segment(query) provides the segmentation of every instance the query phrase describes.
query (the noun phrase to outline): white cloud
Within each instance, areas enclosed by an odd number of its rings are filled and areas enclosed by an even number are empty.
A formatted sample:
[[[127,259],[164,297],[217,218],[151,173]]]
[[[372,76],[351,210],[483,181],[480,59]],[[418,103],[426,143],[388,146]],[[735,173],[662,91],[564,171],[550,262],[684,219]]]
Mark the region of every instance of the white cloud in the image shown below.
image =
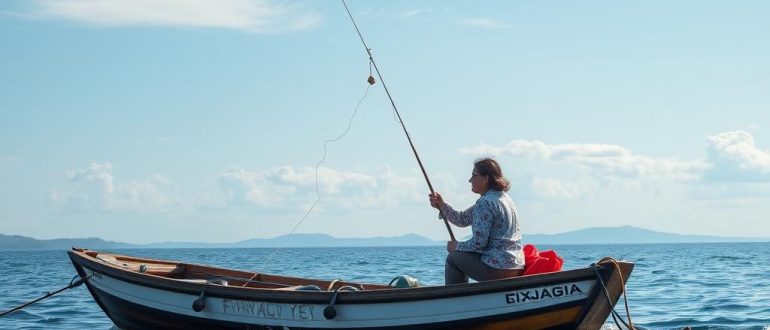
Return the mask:
[[[260,187],[261,177],[255,173],[249,172],[242,169],[232,169],[218,175],[218,181],[220,186],[225,192],[227,199],[231,202],[237,204],[245,204],[252,203],[258,205],[269,205],[271,201],[269,197],[273,196]]]
[[[483,17],[478,17],[476,18],[471,18],[461,19],[455,22],[458,24],[470,26],[487,29],[504,29],[511,28],[512,25],[499,21],[495,19]]]
[[[319,191],[324,193],[337,194],[345,191],[352,192],[376,188],[377,182],[373,177],[357,173],[337,171],[332,169],[322,167],[318,169],[318,179]],[[266,172],[266,178],[275,184],[282,185],[300,187],[310,187],[315,185],[315,172],[313,168],[305,167],[295,169],[289,166],[285,166]]]
[[[739,131],[726,132],[708,137],[709,147],[718,153],[718,156],[726,157],[739,163],[741,168],[752,169],[757,169],[763,172],[770,172],[770,151],[760,150],[754,146],[753,136],[746,131],[738,130]]]
[[[266,208],[291,208],[302,209],[316,200],[315,170],[311,167],[298,167],[284,166],[273,169],[250,171],[239,168],[232,168],[218,175],[218,181],[229,202],[234,205],[246,206],[251,205]],[[420,189],[420,176],[400,176],[385,168],[380,169],[378,174],[374,175],[342,171],[321,167],[318,171],[318,192],[321,198],[321,205],[325,207],[346,209],[355,207],[372,208],[396,205],[402,203],[410,203],[424,200],[420,194],[425,189]]]
[[[65,175],[70,185],[65,189],[56,189],[52,191],[50,196],[52,201],[68,210],[83,211],[108,211],[112,212],[129,211],[136,211],[141,212],[165,210],[169,204],[168,198],[158,188],[170,184],[165,177],[158,175],[152,176],[142,180],[133,182],[117,182],[112,174],[112,165],[108,163],[93,163],[87,168],[69,172]]]
[[[171,212],[195,209],[213,209],[221,211],[230,207],[245,207],[266,212],[285,211],[305,211],[316,199],[315,169],[311,167],[296,167],[286,166],[262,170],[251,171],[239,168],[231,168],[216,176],[220,192],[205,192],[193,193],[184,200],[179,196],[166,193],[170,188],[170,181],[163,176],[157,175],[134,181],[118,180],[113,174],[113,165],[108,163],[93,163],[87,168],[66,172],[66,186],[50,190],[50,199],[65,212],[92,212],[96,211],[115,212]],[[318,178],[319,208],[332,211],[379,208],[425,203],[427,194],[422,179],[418,174],[404,176],[394,173],[387,166],[377,170],[374,175],[319,167]]]
[[[683,160],[676,158],[658,158],[636,154],[623,146],[608,144],[549,144],[536,140],[515,140],[504,146],[495,146],[482,143],[476,147],[460,149],[461,153],[479,156],[506,156],[534,161],[537,167],[545,163],[573,165],[572,169],[582,170],[591,175],[592,179],[574,182],[575,173],[560,178],[544,179],[532,177],[527,182],[529,196],[539,199],[584,199],[597,192],[596,186],[601,185],[606,188],[613,184],[615,178],[621,178],[627,189],[647,189],[655,187],[665,181],[687,183],[689,198],[706,206],[720,207],[757,205],[770,200],[770,151],[756,147],[753,136],[745,131],[737,130],[715,134],[706,138],[705,158]],[[561,167],[558,171],[570,171],[569,167]],[[564,181],[569,177],[574,181]]]
[[[111,173],[112,167],[110,163],[92,163],[88,168],[69,172],[66,175],[67,179],[73,182],[94,182],[101,186],[101,190],[110,193],[114,192],[114,180]]]
[[[499,156],[504,155],[516,157],[542,160],[552,162],[559,162],[572,164],[603,176],[625,178],[666,178],[678,181],[693,181],[699,179],[703,171],[711,166],[703,160],[698,159],[690,160],[680,160],[676,158],[655,158],[634,154],[629,150],[621,146],[606,144],[558,144],[550,145],[537,140],[515,140],[503,147],[491,146],[486,144],[482,144],[476,147],[459,149],[461,153],[480,156],[487,155]]]
[[[535,177],[530,184],[530,188],[536,197],[543,199],[572,200],[578,200],[593,192],[594,188],[592,184],[588,182],[566,182],[559,179],[550,178],[546,179]]]
[[[434,20],[447,13],[447,9],[418,8],[398,9],[391,9],[370,7],[366,9],[355,10],[351,9],[353,16],[362,20],[421,20],[425,21]]]
[[[746,174],[765,175],[770,174],[770,151],[757,148],[754,144],[754,140],[752,135],[746,131],[738,130],[739,131],[724,132],[708,137],[707,148],[708,158],[712,163],[736,170],[746,172],[740,175],[742,176]]]
[[[284,3],[276,3],[266,0],[35,0],[36,10],[31,14],[38,17],[63,19],[103,26],[132,26],[141,25],[164,26],[205,27],[234,29],[260,33],[267,33],[308,29],[318,25],[322,17],[313,11],[294,5],[288,5]]]
[[[414,10],[408,10],[400,14],[402,15],[399,16],[406,18],[411,18],[416,17],[422,15],[433,13],[433,10],[432,10],[412,9]]]

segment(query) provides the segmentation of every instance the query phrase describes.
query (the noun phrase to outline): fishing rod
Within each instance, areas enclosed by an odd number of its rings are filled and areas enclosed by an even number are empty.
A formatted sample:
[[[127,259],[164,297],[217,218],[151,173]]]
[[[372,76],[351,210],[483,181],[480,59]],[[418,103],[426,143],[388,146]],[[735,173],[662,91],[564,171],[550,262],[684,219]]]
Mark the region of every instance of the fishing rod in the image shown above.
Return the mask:
[[[435,192],[424,167],[408,132],[398,110],[373,57],[370,49],[367,45],[350,11],[345,1],[346,0],[341,0],[360,39],[368,54],[370,62],[374,67],[376,73],[386,93],[402,127],[411,148],[420,168],[431,193],[434,194]],[[457,241],[447,220],[443,213],[439,207],[439,213],[444,222],[448,232],[452,241]],[[369,83],[374,84],[373,78],[370,75]]]

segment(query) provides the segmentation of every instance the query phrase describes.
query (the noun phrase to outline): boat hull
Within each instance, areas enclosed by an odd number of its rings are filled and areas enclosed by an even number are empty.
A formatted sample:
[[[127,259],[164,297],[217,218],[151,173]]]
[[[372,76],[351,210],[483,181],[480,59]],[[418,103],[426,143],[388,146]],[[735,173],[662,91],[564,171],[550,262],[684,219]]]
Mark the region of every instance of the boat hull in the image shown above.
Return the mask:
[[[594,270],[572,271],[469,284],[435,287],[347,292],[305,292],[259,289],[206,284],[186,279],[176,279],[140,273],[92,258],[82,252],[72,251],[70,256],[80,276],[90,276],[86,284],[94,299],[119,328],[127,330],[157,328],[174,329],[369,329],[546,329],[599,328],[607,318],[610,306],[617,301],[619,294],[619,277],[613,266],[596,268],[608,288],[611,301],[607,302]],[[205,308],[197,313],[191,305],[200,297],[203,292]],[[331,305],[336,314],[332,319],[324,315],[324,310]],[[632,264],[623,262],[622,267],[627,268],[622,277],[628,277]]]

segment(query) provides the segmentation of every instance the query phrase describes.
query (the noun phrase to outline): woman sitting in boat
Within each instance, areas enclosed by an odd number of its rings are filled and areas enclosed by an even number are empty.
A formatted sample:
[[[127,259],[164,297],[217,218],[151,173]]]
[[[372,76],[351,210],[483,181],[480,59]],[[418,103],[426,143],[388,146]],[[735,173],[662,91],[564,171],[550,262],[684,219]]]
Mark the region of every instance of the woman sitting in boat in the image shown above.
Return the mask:
[[[510,187],[510,182],[503,176],[501,168],[497,161],[487,158],[476,160],[470,180],[471,190],[481,196],[473,206],[464,211],[458,211],[444,201],[439,192],[429,195],[431,205],[440,210],[446,220],[460,227],[472,226],[473,236],[468,240],[463,242],[451,241],[447,243],[448,254],[445,265],[445,284],[467,283],[469,278],[478,281],[484,281],[518,276],[523,272],[524,262],[520,233],[515,205],[506,192]]]

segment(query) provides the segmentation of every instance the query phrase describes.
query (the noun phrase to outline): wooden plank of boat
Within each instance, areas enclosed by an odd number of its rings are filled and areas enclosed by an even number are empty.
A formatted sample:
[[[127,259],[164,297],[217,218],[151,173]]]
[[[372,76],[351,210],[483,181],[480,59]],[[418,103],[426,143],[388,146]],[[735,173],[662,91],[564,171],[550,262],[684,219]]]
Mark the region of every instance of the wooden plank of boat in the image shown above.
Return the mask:
[[[94,299],[120,329],[168,328],[175,329],[245,328],[252,329],[372,329],[376,328],[409,329],[530,329],[563,328],[597,329],[603,324],[620,295],[622,279],[627,280],[634,265],[628,262],[618,262],[619,267],[601,265],[596,268],[607,288],[608,301],[594,269],[590,268],[468,284],[400,289],[377,284],[319,280],[240,271],[179,262],[139,258],[73,248],[68,254],[80,276],[92,276],[85,282]],[[200,311],[193,310],[192,304],[201,297],[205,305]],[[310,286],[318,287],[318,291],[297,290]],[[330,305],[335,315],[328,314]]]

